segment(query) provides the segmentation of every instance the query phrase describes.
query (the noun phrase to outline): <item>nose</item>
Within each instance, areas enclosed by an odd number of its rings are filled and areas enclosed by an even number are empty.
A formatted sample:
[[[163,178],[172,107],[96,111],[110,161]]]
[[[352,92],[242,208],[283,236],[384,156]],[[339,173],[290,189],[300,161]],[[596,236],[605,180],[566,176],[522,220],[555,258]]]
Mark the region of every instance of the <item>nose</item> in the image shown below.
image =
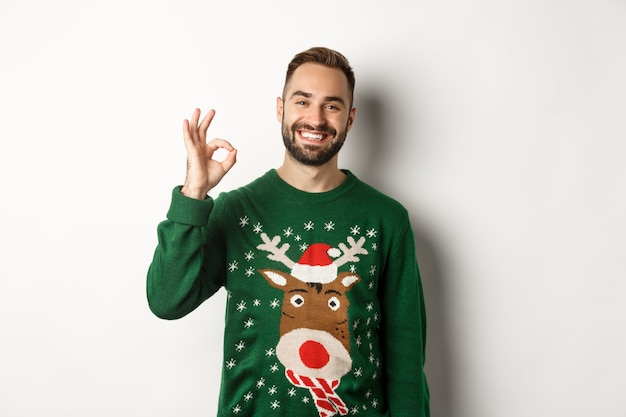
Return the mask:
[[[307,117],[314,126],[319,126],[325,124],[325,122],[323,110],[315,106],[312,106],[308,111]]]
[[[325,347],[320,343],[312,340],[308,340],[301,345],[299,350],[299,354],[303,364],[309,368],[315,369],[319,369],[325,366],[329,362],[330,358],[329,354]]]

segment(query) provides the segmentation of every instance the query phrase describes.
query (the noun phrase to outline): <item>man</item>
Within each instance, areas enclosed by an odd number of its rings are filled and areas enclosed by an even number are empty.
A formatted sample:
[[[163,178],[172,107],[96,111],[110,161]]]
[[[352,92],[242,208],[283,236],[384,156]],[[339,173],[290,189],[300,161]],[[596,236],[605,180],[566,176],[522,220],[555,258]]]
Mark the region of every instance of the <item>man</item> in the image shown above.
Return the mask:
[[[225,322],[223,375],[217,416],[257,416],[324,417],[338,415],[412,417],[429,416],[428,388],[423,370],[425,343],[425,311],[411,228],[406,210],[397,202],[366,185],[349,172],[338,168],[338,154],[355,119],[356,110],[353,106],[354,74],[345,56],[325,48],[313,48],[296,55],[289,65],[282,97],[277,98],[276,110],[286,149],[283,164],[245,186],[212,199],[206,195],[235,164],[237,150],[227,141],[216,139],[206,142],[206,133],[214,115],[212,110],[201,120],[198,108],[182,126],[188,155],[185,185],[174,189],[167,219],[158,226],[158,246],[148,273],[147,291],[150,308],[160,318],[177,319],[189,313],[223,286],[228,293]],[[215,150],[225,149],[228,155],[221,162],[212,159]]]

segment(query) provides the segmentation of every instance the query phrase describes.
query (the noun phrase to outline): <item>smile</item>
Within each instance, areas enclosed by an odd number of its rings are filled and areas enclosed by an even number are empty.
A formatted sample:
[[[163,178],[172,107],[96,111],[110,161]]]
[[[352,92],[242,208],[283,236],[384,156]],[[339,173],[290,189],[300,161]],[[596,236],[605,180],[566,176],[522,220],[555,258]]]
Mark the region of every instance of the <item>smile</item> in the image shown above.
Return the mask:
[[[298,131],[298,132],[302,138],[312,141],[322,141],[326,136],[325,134],[319,133],[315,133],[302,131]]]

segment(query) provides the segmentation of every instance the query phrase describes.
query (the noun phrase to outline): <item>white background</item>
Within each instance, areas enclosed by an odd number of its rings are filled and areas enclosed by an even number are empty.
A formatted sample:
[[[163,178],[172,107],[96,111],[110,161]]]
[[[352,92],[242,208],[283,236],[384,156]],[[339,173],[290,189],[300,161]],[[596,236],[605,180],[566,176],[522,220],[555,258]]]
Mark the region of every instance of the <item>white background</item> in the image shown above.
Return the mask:
[[[150,315],[145,298],[145,275],[156,241],[156,226],[165,216],[172,187],[184,180],[185,155],[180,126],[196,106],[218,110],[210,135],[231,140],[239,149],[239,161],[219,189],[236,188],[281,163],[283,151],[274,109],[288,62],[296,52],[321,44],[345,53],[355,69],[357,118],[339,164],[402,202],[412,214],[429,313],[428,365],[434,417],[626,416],[626,218],[626,195],[626,4],[623,0],[325,1],[306,2],[280,1],[32,1],[2,0],[0,4],[0,231],[0,415],[8,417],[45,416],[215,416],[220,371],[224,291],[182,320],[167,322]]]

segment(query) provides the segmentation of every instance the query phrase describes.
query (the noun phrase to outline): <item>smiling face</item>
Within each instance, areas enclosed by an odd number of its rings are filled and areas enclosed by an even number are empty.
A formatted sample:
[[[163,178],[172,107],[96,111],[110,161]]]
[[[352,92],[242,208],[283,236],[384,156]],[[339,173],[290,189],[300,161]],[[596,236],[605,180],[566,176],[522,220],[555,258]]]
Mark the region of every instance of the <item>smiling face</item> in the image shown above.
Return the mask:
[[[277,98],[277,118],[281,122],[283,139],[287,151],[292,158],[303,164],[313,166],[321,166],[333,159],[341,148],[353,123],[356,109],[352,108],[352,98],[347,78],[341,70],[314,63],[304,63],[296,69],[285,87],[282,98]]]

